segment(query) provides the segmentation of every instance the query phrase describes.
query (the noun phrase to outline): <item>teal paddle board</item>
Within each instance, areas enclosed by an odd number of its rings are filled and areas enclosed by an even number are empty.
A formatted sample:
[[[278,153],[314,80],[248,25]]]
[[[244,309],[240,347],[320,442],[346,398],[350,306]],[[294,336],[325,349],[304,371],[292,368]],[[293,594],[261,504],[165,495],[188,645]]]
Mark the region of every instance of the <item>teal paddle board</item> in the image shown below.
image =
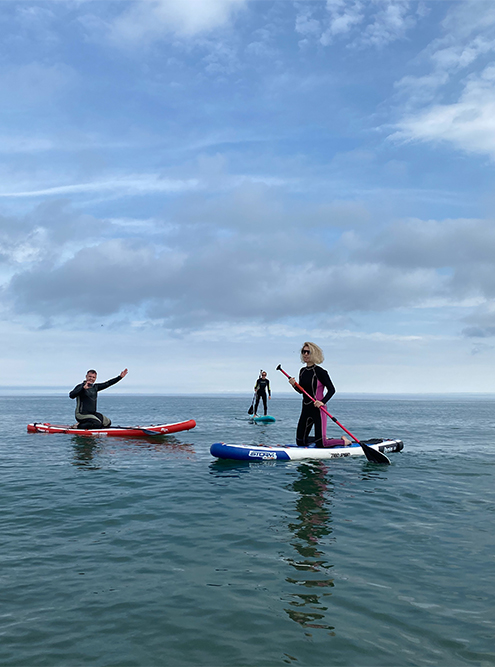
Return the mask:
[[[274,422],[277,420],[272,416],[267,415],[265,416],[258,416],[254,418],[253,419],[254,422],[259,423],[267,423]]]

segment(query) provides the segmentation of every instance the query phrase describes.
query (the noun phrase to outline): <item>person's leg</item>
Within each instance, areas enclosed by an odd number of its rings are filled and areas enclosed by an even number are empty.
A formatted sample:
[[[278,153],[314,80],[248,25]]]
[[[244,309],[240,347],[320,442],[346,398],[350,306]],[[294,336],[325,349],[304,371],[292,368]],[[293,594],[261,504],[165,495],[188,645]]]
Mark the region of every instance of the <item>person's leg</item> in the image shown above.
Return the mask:
[[[103,423],[100,417],[100,413],[94,414],[82,414],[76,411],[75,416],[78,424],[78,428],[85,429],[97,429],[103,427]]]
[[[257,416],[257,411],[260,400],[260,395],[258,394],[256,394],[256,399],[253,416]]]
[[[323,439],[321,413],[320,409],[313,407],[313,417],[315,429],[315,448],[321,448],[324,446]]]
[[[96,414],[101,422],[103,427],[106,428],[110,426],[111,424],[111,420],[107,417],[101,413],[97,412]]]
[[[102,427],[102,423],[96,418],[90,418],[81,421],[77,423],[77,428],[86,430],[101,429]]]
[[[262,396],[263,403],[264,409],[264,414],[266,417],[267,413],[267,397],[265,393],[263,393]]]
[[[313,425],[313,418],[309,415],[307,410],[303,407],[296,431],[296,446],[308,446],[307,443],[309,434]]]
[[[352,441],[348,437],[344,436],[341,438],[324,438],[323,443],[324,441],[324,447],[345,447],[351,445]]]

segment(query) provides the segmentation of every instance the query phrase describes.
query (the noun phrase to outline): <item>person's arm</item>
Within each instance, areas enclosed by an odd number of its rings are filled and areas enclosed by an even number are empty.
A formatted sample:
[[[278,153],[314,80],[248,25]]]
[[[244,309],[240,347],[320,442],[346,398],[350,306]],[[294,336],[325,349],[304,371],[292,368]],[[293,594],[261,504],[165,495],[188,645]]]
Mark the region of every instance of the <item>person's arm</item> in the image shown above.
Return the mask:
[[[271,398],[271,394],[270,383],[268,379],[267,381],[267,389],[269,397],[270,398]]]
[[[316,367],[316,373],[317,377],[320,382],[327,390],[327,392],[324,396],[321,402],[322,404],[326,404],[332,397],[336,392],[336,390],[329,376],[328,372],[324,369],[320,367]]]
[[[115,384],[125,377],[127,375],[128,371],[129,370],[125,369],[120,373],[120,375],[107,381],[103,383],[98,383],[94,385],[95,388],[97,392],[101,391]]]
[[[303,393],[296,384],[297,384],[295,379],[294,377],[290,377],[289,379],[289,383],[293,386],[294,390],[298,393],[303,394]],[[301,382],[301,376],[302,368],[299,375],[299,385]]]
[[[69,397],[72,399],[76,398],[82,391],[84,387],[85,382],[83,382],[79,384],[70,392],[69,393]]]
[[[255,385],[254,388],[254,392],[257,393],[259,385],[259,380],[257,380]]]

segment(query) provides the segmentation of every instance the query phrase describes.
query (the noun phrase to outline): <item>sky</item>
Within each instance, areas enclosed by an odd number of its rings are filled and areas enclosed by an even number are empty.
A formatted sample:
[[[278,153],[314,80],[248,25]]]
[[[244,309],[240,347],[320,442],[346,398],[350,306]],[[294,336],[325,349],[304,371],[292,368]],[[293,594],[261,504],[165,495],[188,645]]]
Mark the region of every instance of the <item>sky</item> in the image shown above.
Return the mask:
[[[3,391],[65,391],[80,382],[90,367],[104,380],[130,369],[118,392],[180,394],[251,392],[260,369],[267,369],[274,393],[290,391],[286,378],[274,369],[279,363],[292,376],[300,369],[299,352],[303,341],[314,341],[325,351],[324,363],[339,393],[495,392],[495,3],[491,0],[51,0],[46,2],[0,0],[0,339]]]

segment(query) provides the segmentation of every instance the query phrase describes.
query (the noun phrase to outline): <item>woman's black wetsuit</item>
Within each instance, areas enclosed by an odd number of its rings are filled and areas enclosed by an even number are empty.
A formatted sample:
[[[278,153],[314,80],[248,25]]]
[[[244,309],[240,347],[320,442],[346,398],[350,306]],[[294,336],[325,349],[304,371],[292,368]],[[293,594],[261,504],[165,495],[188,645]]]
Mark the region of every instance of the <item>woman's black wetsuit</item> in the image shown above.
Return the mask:
[[[307,446],[309,434],[313,425],[315,430],[315,447],[323,448],[322,418],[326,417],[322,414],[320,408],[316,408],[313,401],[303,394],[302,408],[296,432],[296,444],[299,446]],[[316,365],[301,368],[299,376],[299,384],[309,395],[326,404],[335,393],[335,388],[326,370]],[[296,387],[293,388],[300,393],[303,393]]]
[[[268,391],[268,395],[271,396],[270,384],[268,378],[263,379],[258,377],[254,390],[256,393],[256,401],[254,410],[254,414],[257,414],[257,409],[261,398],[262,399],[264,408],[264,415],[267,416],[267,400],[266,391]]]

